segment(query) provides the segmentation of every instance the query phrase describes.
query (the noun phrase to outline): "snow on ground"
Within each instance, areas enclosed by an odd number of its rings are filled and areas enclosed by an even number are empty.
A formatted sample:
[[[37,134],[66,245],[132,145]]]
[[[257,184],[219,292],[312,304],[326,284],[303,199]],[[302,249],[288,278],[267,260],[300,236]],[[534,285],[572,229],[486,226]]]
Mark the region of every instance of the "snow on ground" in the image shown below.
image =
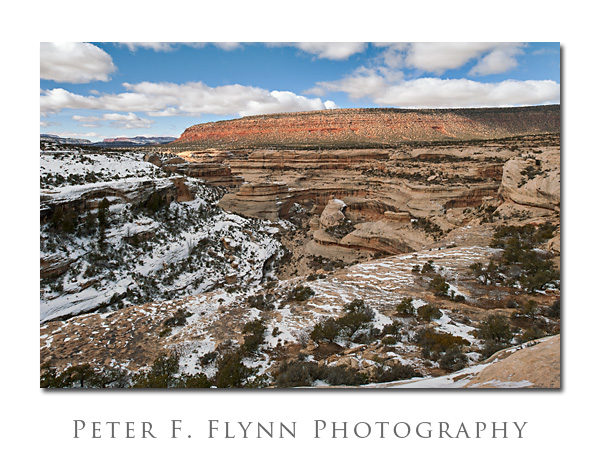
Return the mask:
[[[143,160],[145,153],[134,151],[113,151],[107,150],[94,154],[89,149],[83,150],[76,148],[70,148],[65,150],[57,149],[50,149],[42,150],[40,154],[40,174],[41,188],[62,187],[69,185],[105,181],[113,181],[125,178],[157,177],[162,173],[158,167]]]
[[[471,333],[476,330],[474,327],[452,321],[452,319],[448,316],[449,310],[441,309],[442,317],[436,320],[433,320],[434,323],[438,324],[437,330],[445,332],[462,338],[468,341],[472,344],[476,344],[480,343],[480,340],[475,338]]]
[[[105,235],[107,245],[106,258],[101,258],[101,262],[110,266],[98,269],[98,261],[89,255],[97,255],[97,235],[65,235],[58,237],[46,228],[41,233],[49,238],[41,244],[40,258],[47,261],[72,261],[68,271],[57,279],[41,281],[40,317],[42,322],[63,316],[75,315],[114,304],[118,305],[119,296],[123,295],[121,306],[201,293],[215,287],[224,286],[226,276],[234,277],[238,286],[250,286],[263,279],[263,264],[280,250],[280,243],[266,231],[268,227],[259,221],[248,220],[218,209],[209,211],[205,199],[199,198],[193,201],[170,204],[170,217],[152,217],[142,211],[134,211],[129,204],[123,203],[110,206],[110,223]],[[67,196],[90,187],[62,187],[55,196]],[[141,240],[136,247],[128,240],[141,233],[148,233],[151,240]],[[108,183],[112,186],[135,183],[135,181]]]

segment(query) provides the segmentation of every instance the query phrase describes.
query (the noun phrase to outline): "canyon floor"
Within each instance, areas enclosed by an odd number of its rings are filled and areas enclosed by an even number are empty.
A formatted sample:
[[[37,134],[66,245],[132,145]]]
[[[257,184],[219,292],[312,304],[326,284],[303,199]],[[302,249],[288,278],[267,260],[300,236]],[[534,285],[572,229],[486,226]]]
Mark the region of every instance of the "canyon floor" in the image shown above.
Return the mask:
[[[41,147],[40,337],[41,385],[45,387],[365,387],[560,388],[560,139],[558,133],[474,141],[405,143],[389,149],[190,149],[174,147],[129,150],[86,148],[45,142]]]

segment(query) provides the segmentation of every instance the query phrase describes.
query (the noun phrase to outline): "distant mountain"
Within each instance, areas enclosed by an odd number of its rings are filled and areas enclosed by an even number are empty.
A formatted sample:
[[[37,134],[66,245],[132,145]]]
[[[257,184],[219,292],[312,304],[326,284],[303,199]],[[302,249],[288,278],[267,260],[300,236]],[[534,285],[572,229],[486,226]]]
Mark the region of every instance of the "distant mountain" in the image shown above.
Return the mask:
[[[167,144],[177,139],[174,137],[153,137],[138,136],[130,138],[128,137],[108,138],[103,140],[102,142],[94,143],[95,146],[117,146],[121,147],[126,146],[143,146],[154,145]]]
[[[47,142],[56,142],[61,144],[78,145],[89,145],[94,144],[90,140],[84,139],[68,138],[60,137],[56,135],[46,134],[40,134],[40,141]]]
[[[56,142],[61,144],[74,145],[86,145],[100,147],[128,147],[145,146],[165,144],[169,143],[175,140],[177,138],[171,137],[148,137],[144,136],[128,137],[108,138],[98,142],[92,142],[86,139],[66,138],[55,135],[47,134],[40,134],[40,141],[47,142]]]

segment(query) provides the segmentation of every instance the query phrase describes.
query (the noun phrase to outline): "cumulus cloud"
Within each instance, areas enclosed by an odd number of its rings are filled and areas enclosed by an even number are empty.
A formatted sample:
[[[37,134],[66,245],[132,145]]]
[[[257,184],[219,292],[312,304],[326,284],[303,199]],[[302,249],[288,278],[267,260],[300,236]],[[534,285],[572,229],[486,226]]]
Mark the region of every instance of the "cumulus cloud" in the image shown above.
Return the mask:
[[[314,95],[323,96],[329,92],[343,92],[349,95],[350,98],[356,100],[368,96],[373,96],[378,94],[390,84],[381,73],[374,69],[368,69],[364,67],[360,67],[351,75],[336,81],[318,83],[314,88],[305,91],[305,93]]]
[[[362,42],[300,42],[293,44],[299,49],[312,54],[316,55],[320,58],[324,58],[334,60],[344,60],[357,53],[359,53],[365,50],[367,44]]]
[[[97,127],[102,126],[102,122],[110,122],[110,126],[116,128],[129,129],[150,128],[154,122],[151,120],[142,118],[131,112],[127,114],[111,113],[106,113],[101,116],[84,116],[76,115],[72,117],[72,119],[81,123],[80,126],[89,127]]]
[[[177,115],[198,116],[202,114],[231,115],[236,114],[241,116],[266,113],[317,110],[336,107],[335,103],[331,101],[324,102],[319,98],[309,98],[286,91],[270,91],[255,87],[239,85],[231,85],[216,87],[211,87],[201,82],[192,82],[183,84],[142,82],[134,84],[124,83],[126,92],[115,94],[105,94],[97,96],[84,96],[59,88],[41,91],[40,108],[42,115],[56,113],[65,108],[76,109],[92,109],[119,112],[144,112],[151,116],[173,116]]]
[[[362,68],[349,76],[337,81],[317,83],[316,87],[305,92],[309,94],[324,95],[328,92],[345,92],[354,100],[367,98],[379,106],[393,106],[411,108],[482,107],[491,106],[512,106],[556,103],[560,102],[560,84],[550,80],[538,81],[530,80],[526,81],[508,80],[496,83],[483,83],[467,79],[422,78],[409,80],[393,79],[376,70]]]
[[[517,67],[518,63],[516,57],[524,53],[522,49],[518,46],[510,45],[500,47],[496,48],[480,59],[478,63],[471,69],[470,74],[475,75],[487,75],[503,73]]]
[[[303,51],[312,55],[315,55],[319,58],[334,60],[344,60],[357,53],[364,51],[367,47],[367,43],[361,42],[277,42],[264,43],[270,47],[295,47]]]
[[[441,74],[449,70],[460,68],[473,60],[477,61],[470,74],[483,75],[502,73],[515,68],[518,64],[516,57],[523,53],[524,43],[479,43],[475,42],[459,43],[444,42],[434,43],[422,42],[420,43],[375,43],[375,45],[384,49],[381,54],[381,58],[385,66],[392,68],[409,68],[432,73]]]
[[[92,44],[71,42],[57,43],[41,42],[40,47],[40,78],[57,82],[74,83],[88,83],[94,81],[110,81],[109,75],[117,70],[109,54]]]
[[[497,83],[483,83],[465,79],[420,78],[389,87],[381,91],[373,100],[378,104],[414,108],[437,108],[513,106],[546,104],[560,102],[560,87],[558,83],[549,80],[539,81],[530,80],[526,81],[507,80]]]

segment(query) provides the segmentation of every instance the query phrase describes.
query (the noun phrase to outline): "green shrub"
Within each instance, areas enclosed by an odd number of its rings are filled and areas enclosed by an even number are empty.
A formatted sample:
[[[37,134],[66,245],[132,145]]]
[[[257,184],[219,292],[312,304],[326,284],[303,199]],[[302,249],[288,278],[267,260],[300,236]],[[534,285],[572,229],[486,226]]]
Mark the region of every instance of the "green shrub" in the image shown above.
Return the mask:
[[[431,279],[430,286],[436,296],[446,296],[448,292],[449,285],[441,275],[437,274]]]
[[[486,341],[492,341],[505,344],[509,344],[513,337],[513,333],[508,320],[505,316],[498,314],[490,315],[490,316],[482,322],[477,332],[477,337]]]
[[[243,352],[249,353],[253,353],[257,351],[259,347],[264,341],[264,335],[266,328],[262,321],[259,319],[257,319],[252,321],[245,324],[242,331],[244,335],[244,342],[241,347]]]
[[[544,309],[544,315],[550,318],[560,318],[560,299],[558,299],[554,301],[552,305]]]
[[[381,341],[382,344],[385,345],[390,345],[388,346],[394,345],[397,343],[397,339],[395,336],[391,335],[386,335]]]
[[[316,372],[317,364],[313,362],[303,362],[297,361],[287,362],[287,361],[280,365],[280,366],[275,379],[275,385],[282,388],[287,387],[309,386],[315,381],[313,376]]]
[[[207,365],[214,361],[215,361],[218,356],[218,352],[214,351],[212,351],[205,354],[200,357],[199,362],[203,365]]]
[[[249,306],[256,308],[262,311],[268,311],[274,309],[275,296],[274,298],[273,294],[268,293],[266,294],[259,294],[248,297],[248,302]]]
[[[401,301],[396,307],[396,316],[411,316],[415,315],[416,311],[414,306],[412,297],[404,297]]]
[[[168,356],[163,354],[156,358],[149,370],[138,373],[133,380],[133,387],[140,388],[166,388],[173,387],[177,382],[176,374],[179,370],[178,358],[175,354]]]
[[[193,375],[183,374],[175,383],[174,387],[181,388],[210,388],[212,385],[212,383],[208,377],[202,373]]]
[[[438,332],[428,328],[419,330],[416,335],[415,338],[416,343],[418,344],[429,353],[438,354],[444,353],[455,347],[461,348],[462,346],[469,345],[468,341],[460,337],[444,332]]]
[[[372,382],[381,383],[408,379],[423,376],[413,368],[409,366],[398,363],[391,363],[393,364],[382,365],[378,365],[371,379]]]
[[[356,386],[364,384],[368,382],[368,378],[365,374],[354,368],[343,364],[333,366],[325,366],[327,365],[317,366],[316,379],[324,380],[329,384],[335,386]]]
[[[316,342],[322,341],[326,341],[333,342],[337,338],[340,331],[341,327],[335,318],[328,318],[316,324],[310,334],[311,339]]]
[[[438,362],[441,368],[448,371],[457,371],[465,367],[468,361],[467,357],[464,353],[459,346],[453,346],[446,351],[440,358]]]
[[[255,370],[252,369],[245,366],[242,361],[243,357],[241,351],[231,351],[223,354],[217,359],[217,373],[215,377],[215,385],[220,388],[238,388],[245,387],[248,383],[248,378],[254,374]]]
[[[521,310],[517,310],[513,312],[512,317],[519,318],[525,318],[533,320],[536,316],[538,312],[538,307],[537,303],[533,300],[528,300],[523,306]]]
[[[546,335],[544,331],[536,326],[532,326],[534,327],[529,328],[524,331],[522,335],[517,337],[517,342],[520,344],[527,342],[544,337]]]
[[[324,340],[332,342],[338,337],[342,337],[348,339],[352,339],[353,335],[361,328],[365,330],[364,334],[367,338],[376,336],[379,331],[367,326],[374,317],[374,311],[360,299],[356,299],[344,306],[345,314],[337,319],[333,318],[328,318],[315,325],[309,337],[316,342]],[[365,337],[359,339],[364,339]]]
[[[498,351],[509,346],[513,338],[514,334],[510,326],[508,319],[504,316],[499,314],[491,315],[482,322],[477,332],[477,337],[485,341],[482,351],[483,358],[486,358]]]
[[[486,269],[479,263],[470,266],[475,275],[485,283],[513,285],[519,284],[530,293],[543,289],[560,278],[559,274],[551,260],[549,254],[536,250],[535,248],[552,237],[555,227],[549,224],[545,224],[537,228],[531,224],[521,226],[503,226],[497,229],[489,246],[503,250],[496,265],[492,260]]]
[[[391,323],[387,324],[383,326],[382,330],[382,334],[385,335],[397,336],[401,333],[402,323],[398,321],[394,321]]]
[[[361,328],[350,336],[353,343],[360,344],[369,344],[377,340],[381,337],[382,333],[380,329],[375,327],[370,323],[365,326],[361,326]]]
[[[117,367],[93,367],[88,363],[84,364],[74,365],[59,373],[56,368],[46,364],[41,366],[40,388],[71,388],[75,387],[98,388],[122,388],[129,387],[130,383],[130,375],[127,370]]]
[[[275,383],[277,387],[286,387],[309,386],[313,384],[316,380],[321,380],[331,385],[338,386],[354,386],[364,384],[369,381],[367,376],[363,373],[356,369],[343,364],[334,366],[319,365],[314,362],[304,362],[297,361],[293,362],[285,362],[280,366],[275,379]]]
[[[364,325],[370,322],[374,317],[374,311],[361,299],[356,299],[343,307],[347,314],[337,319],[339,325],[347,331],[348,336],[352,336],[359,329]]]
[[[443,315],[439,308],[434,305],[430,304],[425,304],[417,309],[417,316],[420,321],[424,321],[429,322],[435,319],[440,319]]]
[[[508,347],[508,344],[495,341],[485,341],[484,345],[481,351],[482,356],[483,360],[488,358],[497,352]]]
[[[315,294],[314,290],[307,286],[296,286],[293,290],[289,292],[288,297],[287,296],[288,301],[305,301],[314,296]]]
[[[433,260],[430,260],[422,266],[421,271],[423,274],[430,273],[435,271],[433,264]]]

